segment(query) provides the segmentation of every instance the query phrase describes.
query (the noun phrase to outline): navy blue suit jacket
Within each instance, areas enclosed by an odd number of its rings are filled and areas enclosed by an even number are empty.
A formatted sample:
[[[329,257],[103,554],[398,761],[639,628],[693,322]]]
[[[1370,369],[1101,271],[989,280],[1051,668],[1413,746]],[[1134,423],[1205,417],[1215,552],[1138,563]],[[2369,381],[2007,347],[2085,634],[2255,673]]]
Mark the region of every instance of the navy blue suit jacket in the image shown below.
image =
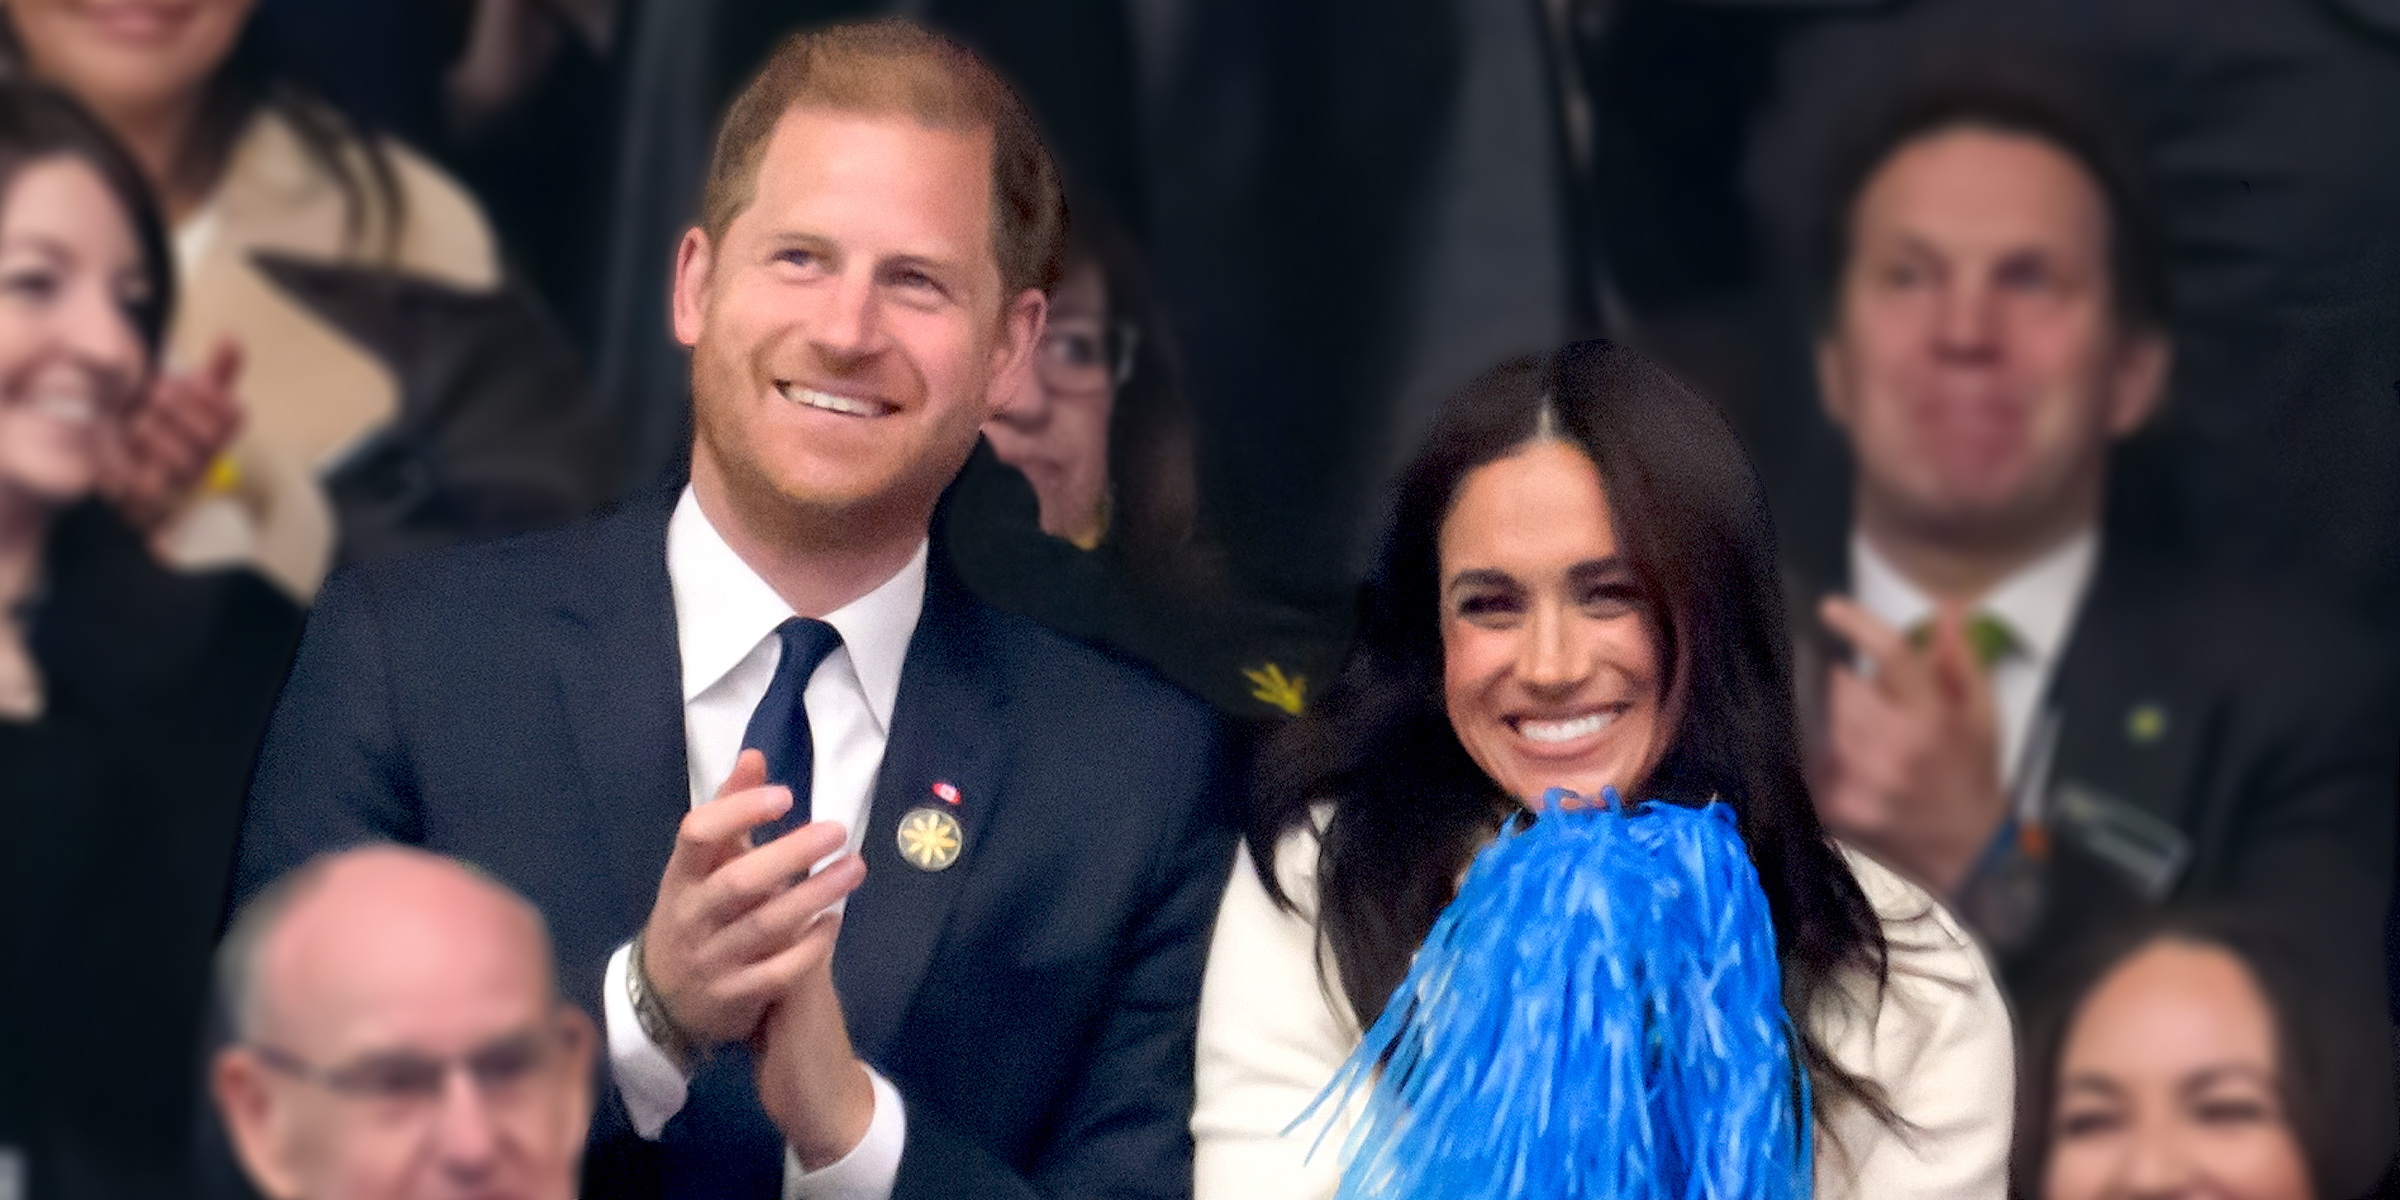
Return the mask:
[[[868,878],[849,902],[833,966],[856,1051],[899,1087],[909,1119],[897,1194],[1187,1196],[1195,1008],[1209,930],[1231,859],[1221,729],[1201,703],[1142,671],[971,598],[937,554],[906,663],[862,843]],[[257,769],[241,842],[236,889],[245,896],[319,851],[379,838],[415,844],[475,862],[521,890],[548,915],[569,993],[597,1014],[606,958],[645,923],[689,796],[675,619],[663,549],[670,498],[654,496],[571,528],[344,573],[323,590]],[[595,1120],[585,1196],[656,1195],[658,1147],[637,1138],[611,1088]],[[898,857],[895,827],[944,780],[958,788],[964,850],[950,869],[927,874]],[[741,1167],[771,1196],[781,1163],[762,1155]]]

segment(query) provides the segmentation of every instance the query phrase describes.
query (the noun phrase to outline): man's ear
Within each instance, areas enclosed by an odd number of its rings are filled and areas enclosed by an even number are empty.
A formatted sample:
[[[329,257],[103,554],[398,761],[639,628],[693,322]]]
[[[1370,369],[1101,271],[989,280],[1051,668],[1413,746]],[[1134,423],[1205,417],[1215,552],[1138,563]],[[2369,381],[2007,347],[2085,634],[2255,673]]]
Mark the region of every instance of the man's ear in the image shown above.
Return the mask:
[[[2171,341],[2163,331],[2151,330],[2132,334],[2124,342],[2112,375],[2108,427],[2111,438],[2122,438],[2136,431],[2149,420],[2161,403],[2172,362]]]
[[[267,1078],[264,1066],[246,1049],[236,1045],[220,1052],[211,1069],[211,1088],[237,1158],[257,1190],[272,1200],[292,1200],[301,1194],[300,1176],[295,1159],[290,1113]]]
[[[991,369],[985,396],[985,419],[990,419],[1008,406],[1018,393],[1024,374],[1033,368],[1033,356],[1046,327],[1048,296],[1039,288],[1027,288],[1013,297],[1001,314],[999,334],[992,351]]]
[[[707,295],[713,266],[714,247],[704,229],[695,227],[687,230],[677,250],[672,291],[672,313],[674,332],[678,342],[688,348],[696,345],[703,329]]]
[[[563,1114],[570,1123],[565,1131],[566,1144],[579,1149],[586,1141],[594,1108],[594,1060],[599,1037],[595,1024],[582,1009],[569,1005],[563,1014],[567,1040],[565,1059],[568,1072],[562,1086],[572,1089]]]

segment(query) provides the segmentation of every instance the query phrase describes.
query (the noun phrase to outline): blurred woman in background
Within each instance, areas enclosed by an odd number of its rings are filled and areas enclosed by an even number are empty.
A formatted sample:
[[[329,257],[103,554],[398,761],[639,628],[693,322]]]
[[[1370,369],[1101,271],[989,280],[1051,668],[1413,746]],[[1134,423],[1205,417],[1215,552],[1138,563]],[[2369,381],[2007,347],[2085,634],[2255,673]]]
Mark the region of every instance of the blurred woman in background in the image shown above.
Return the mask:
[[[126,442],[146,403],[160,341],[173,307],[173,274],[165,234],[138,167],[73,103],[43,89],[0,83],[0,824],[0,1139],[31,1165],[27,1196],[182,1195],[179,1157],[187,1137],[210,952],[222,913],[248,769],[300,627],[298,608],[248,571],[188,574],[165,569],[115,506],[95,499],[122,465]]]
[[[2313,985],[2284,951],[2290,940],[2252,918],[2207,913],[2171,914],[2090,949],[2068,971],[2058,1005],[2029,1024],[2015,1175],[2018,1194],[2043,1200],[2135,1200],[2152,1197],[2294,1200],[2360,1195],[2382,1171],[2373,1114],[2390,1111],[2378,1093],[2389,1086],[2386,1046],[2334,1046],[2327,1032],[2360,1027],[2355,1017],[2322,1010],[2341,996]]]
[[[1129,238],[1096,204],[1079,199],[1042,342],[1011,400],[983,428],[996,460],[970,465],[952,521],[950,543],[963,575],[988,601],[1137,658],[1236,717],[1273,718],[1301,711],[1310,670],[1339,653],[1339,635],[1296,612],[1246,599],[1231,579],[1225,554],[1204,529],[1194,421],[1183,396],[1171,341]]]
[[[585,422],[579,388],[530,388],[498,400],[524,410],[497,420],[486,397],[473,415],[441,411],[384,325],[406,304],[386,294],[400,281],[431,290],[440,304],[501,294],[500,256],[480,210],[458,185],[408,149],[365,133],[273,71],[249,25],[254,0],[193,0],[175,5],[91,5],[78,0],[5,0],[0,57],[78,97],[124,144],[161,200],[184,282],[182,307],[166,341],[171,375],[159,412],[188,415],[160,437],[173,461],[152,494],[129,497],[129,512],[153,526],[168,555],[184,565],[249,562],[304,600],[337,562],[374,555],[388,542],[483,533],[572,517],[602,498],[606,444]],[[232,431],[237,410],[242,430],[223,457],[214,452]],[[477,428],[454,437],[462,418]]]

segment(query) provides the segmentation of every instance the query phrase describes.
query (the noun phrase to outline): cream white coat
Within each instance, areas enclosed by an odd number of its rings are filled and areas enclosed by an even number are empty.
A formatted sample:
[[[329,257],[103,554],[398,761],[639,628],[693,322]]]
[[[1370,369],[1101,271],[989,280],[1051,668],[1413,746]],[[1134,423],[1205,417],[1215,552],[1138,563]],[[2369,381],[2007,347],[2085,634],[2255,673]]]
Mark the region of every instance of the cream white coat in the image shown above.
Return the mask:
[[[1880,1085],[1908,1130],[1893,1131],[1857,1105],[1840,1106],[1815,1129],[1817,1200],[2004,1197],[2014,1098],[2014,1063],[2011,1019],[1984,955],[1950,914],[1918,888],[1846,846],[1842,854],[1880,918],[1889,944],[1889,980],[1879,991],[1872,977],[1851,978],[1807,1020],[1844,1068]],[[1326,1114],[1285,1132],[1317,1096],[1363,1035],[1345,1000],[1325,982],[1335,977],[1315,935],[1317,845],[1313,832],[1294,831],[1278,847],[1277,878],[1300,912],[1282,911],[1270,901],[1245,848],[1237,859],[1213,938],[1199,1013],[1196,1112],[1196,1200],[1326,1200],[1335,1194],[1350,1113]]]

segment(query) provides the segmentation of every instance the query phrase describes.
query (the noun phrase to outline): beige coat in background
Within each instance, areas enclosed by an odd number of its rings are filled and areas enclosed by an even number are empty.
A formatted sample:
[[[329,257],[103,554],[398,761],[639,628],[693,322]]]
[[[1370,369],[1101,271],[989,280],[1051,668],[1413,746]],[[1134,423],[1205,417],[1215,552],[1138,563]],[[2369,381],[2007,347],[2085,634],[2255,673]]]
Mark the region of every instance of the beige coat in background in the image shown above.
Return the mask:
[[[169,339],[168,363],[173,369],[197,370],[225,336],[239,341],[245,358],[235,391],[245,413],[245,426],[221,468],[159,539],[171,561],[186,568],[236,563],[254,566],[303,602],[311,598],[332,564],[336,524],[319,480],[349,450],[397,415],[400,383],[380,360],[276,288],[248,258],[257,249],[343,264],[380,265],[464,290],[492,290],[501,278],[494,238],[478,206],[459,185],[417,154],[388,141],[381,144],[402,198],[398,221],[369,191],[370,211],[353,236],[348,197],[333,176],[311,158],[287,118],[268,106],[251,118],[212,197],[176,231],[180,289]],[[366,180],[363,146],[344,147]]]

